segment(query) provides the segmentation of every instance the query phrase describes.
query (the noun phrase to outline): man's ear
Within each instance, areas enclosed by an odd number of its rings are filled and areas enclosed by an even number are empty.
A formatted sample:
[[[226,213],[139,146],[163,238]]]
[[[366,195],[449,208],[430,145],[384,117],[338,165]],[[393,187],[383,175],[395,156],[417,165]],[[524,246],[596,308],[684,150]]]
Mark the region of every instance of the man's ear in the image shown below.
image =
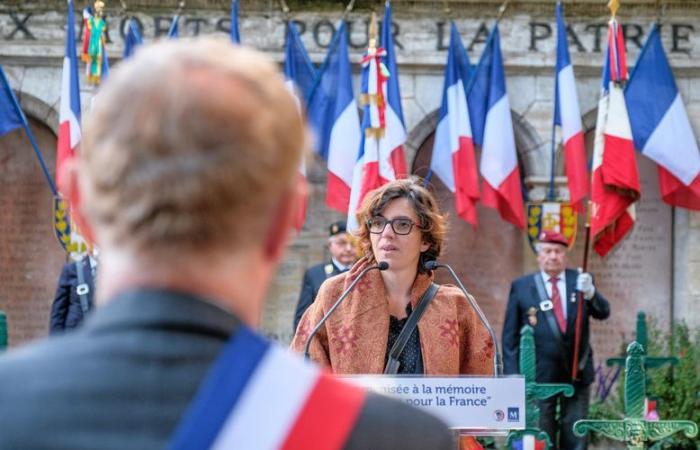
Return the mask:
[[[81,199],[82,199],[79,186],[79,181],[78,164],[76,158],[69,158],[62,165],[59,190],[64,199],[68,201],[70,208],[71,217],[78,226],[81,235],[88,243],[91,248],[95,243],[93,229],[85,218],[82,209],[83,205]]]
[[[265,236],[264,251],[264,256],[270,261],[279,261],[282,257],[286,248],[292,226],[294,216],[297,210],[299,199],[297,189],[289,189],[280,198],[272,216],[270,225]]]

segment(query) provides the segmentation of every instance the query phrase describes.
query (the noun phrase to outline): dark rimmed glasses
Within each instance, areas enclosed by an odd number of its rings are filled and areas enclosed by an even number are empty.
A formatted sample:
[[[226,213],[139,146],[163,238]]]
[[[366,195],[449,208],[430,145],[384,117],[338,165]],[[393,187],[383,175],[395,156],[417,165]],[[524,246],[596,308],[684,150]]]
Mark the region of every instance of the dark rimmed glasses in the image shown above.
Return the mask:
[[[371,219],[367,220],[367,225],[370,233],[377,234],[381,234],[385,229],[387,224],[391,224],[392,230],[398,235],[406,235],[410,234],[414,226],[420,229],[422,227],[407,218],[396,218],[389,220],[380,216],[378,216]]]

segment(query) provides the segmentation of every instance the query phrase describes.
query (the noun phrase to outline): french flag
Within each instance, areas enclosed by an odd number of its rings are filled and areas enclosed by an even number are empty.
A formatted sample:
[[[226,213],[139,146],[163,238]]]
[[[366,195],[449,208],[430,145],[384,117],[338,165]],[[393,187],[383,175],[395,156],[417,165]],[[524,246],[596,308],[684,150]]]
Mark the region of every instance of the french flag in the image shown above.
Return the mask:
[[[75,42],[75,24],[73,4],[73,0],[68,0],[67,27],[65,53],[63,64],[59,118],[59,126],[57,142],[56,175],[57,186],[61,186],[62,167],[66,160],[73,156],[81,140],[80,119],[81,115],[78,66]]]
[[[247,328],[241,328],[225,347],[201,386],[188,410],[179,425],[168,448],[172,450],[206,450],[250,449],[263,450],[281,449],[288,450],[339,450],[344,448],[364,404],[366,395],[364,390],[351,386],[320,372],[315,366],[258,336]]]
[[[385,86],[386,112],[385,110],[386,127],[383,144],[380,148],[382,160],[388,160],[389,164],[380,164],[380,176],[387,181],[407,177],[407,166],[405,156],[404,145],[407,135],[403,117],[399,84],[399,75],[394,48],[392,13],[390,1],[386,1],[385,8],[381,29],[381,44],[385,51],[382,61],[390,74]]]
[[[473,77],[471,90],[467,93],[474,143],[481,147],[480,173],[484,179],[482,188],[484,204],[498,210],[501,217],[522,230],[525,226],[525,221],[521,183],[510,109],[506,88],[504,70],[501,52],[498,26],[494,25]]]
[[[565,171],[567,178],[571,204],[579,213],[584,211],[584,198],[589,194],[589,184],[583,131],[573,68],[570,59],[567,40],[566,26],[563,18],[561,1],[556,4],[557,40],[554,125],[561,127],[565,165]]]
[[[629,118],[621,85],[627,78],[627,68],[622,28],[614,17],[610,20],[608,32],[608,46],[602,80],[602,93],[599,101],[595,137],[592,170],[591,203],[591,233],[594,250],[603,258],[632,230],[635,220],[635,210],[634,203],[640,198],[640,184]]]
[[[354,165],[347,221],[347,228],[351,231],[358,229],[356,213],[367,193],[381,186],[391,180],[395,179],[391,166],[389,149],[386,144],[387,120],[386,81],[390,75],[381,59],[385,52],[383,48],[369,47],[367,53],[363,56],[362,63],[361,97],[363,104],[362,132],[358,155]]]
[[[654,24],[625,90],[626,99],[635,147],[658,165],[659,183],[662,199],[669,204],[690,209],[700,210],[700,150],[662,45],[658,27]]]
[[[476,227],[478,223],[476,204],[479,199],[478,175],[473,143],[471,126],[466,96],[466,89],[470,76],[470,63],[455,24],[452,21],[442,100],[435,137],[430,169],[435,173],[450,191],[454,193],[457,213],[461,218]]]
[[[514,441],[512,445],[512,450],[546,450],[546,441],[536,440],[533,435],[524,435],[522,439]]]
[[[344,213],[348,212],[353,175],[353,170],[360,145],[361,135],[360,123],[352,87],[352,74],[348,54],[347,24],[343,21],[339,26],[330,47],[327,57],[319,71],[309,96],[308,105],[308,117],[311,128],[315,135],[315,150],[327,163],[328,172],[327,177],[326,202],[328,207]]]
[[[285,47],[285,53],[284,72],[287,86],[299,102],[300,112],[306,109],[305,101],[316,76],[316,70],[309,58],[306,50],[301,40],[294,21],[289,21],[287,25],[287,31]],[[305,221],[307,206],[307,188],[305,159],[302,157],[299,169],[299,182],[304,188],[302,189],[305,193],[301,196],[295,220],[294,227],[299,231],[302,227]]]

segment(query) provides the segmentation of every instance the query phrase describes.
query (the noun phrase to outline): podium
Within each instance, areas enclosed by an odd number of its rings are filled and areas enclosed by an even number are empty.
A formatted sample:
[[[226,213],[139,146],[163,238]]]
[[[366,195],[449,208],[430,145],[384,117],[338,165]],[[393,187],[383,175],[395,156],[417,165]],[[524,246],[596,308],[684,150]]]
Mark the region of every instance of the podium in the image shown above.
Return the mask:
[[[526,425],[525,380],[523,376],[487,377],[457,376],[414,376],[352,375],[341,378],[377,393],[390,396],[426,411],[442,419],[449,427],[462,433],[477,435],[504,435],[513,430],[524,430]]]

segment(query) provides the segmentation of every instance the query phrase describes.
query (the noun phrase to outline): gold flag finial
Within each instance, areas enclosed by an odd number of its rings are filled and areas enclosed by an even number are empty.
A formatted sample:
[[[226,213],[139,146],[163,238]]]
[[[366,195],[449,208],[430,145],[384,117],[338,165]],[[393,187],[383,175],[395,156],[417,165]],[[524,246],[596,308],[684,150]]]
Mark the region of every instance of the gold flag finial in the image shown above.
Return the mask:
[[[611,12],[611,16],[615,18],[618,9],[619,9],[620,4],[619,0],[610,0],[607,5]]]
[[[376,13],[372,11],[369,28],[368,51],[369,54],[373,54],[376,50],[377,46],[377,39],[378,29]]]

